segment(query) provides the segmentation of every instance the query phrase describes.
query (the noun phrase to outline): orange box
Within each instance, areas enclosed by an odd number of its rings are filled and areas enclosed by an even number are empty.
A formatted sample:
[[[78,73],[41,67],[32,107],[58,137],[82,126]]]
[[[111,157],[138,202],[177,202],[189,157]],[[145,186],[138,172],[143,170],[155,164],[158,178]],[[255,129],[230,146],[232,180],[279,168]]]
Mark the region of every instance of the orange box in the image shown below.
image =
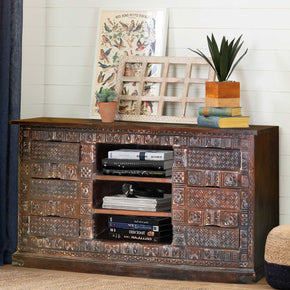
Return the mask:
[[[206,82],[206,91],[205,106],[208,107],[239,107],[240,105],[240,83],[238,82]]]

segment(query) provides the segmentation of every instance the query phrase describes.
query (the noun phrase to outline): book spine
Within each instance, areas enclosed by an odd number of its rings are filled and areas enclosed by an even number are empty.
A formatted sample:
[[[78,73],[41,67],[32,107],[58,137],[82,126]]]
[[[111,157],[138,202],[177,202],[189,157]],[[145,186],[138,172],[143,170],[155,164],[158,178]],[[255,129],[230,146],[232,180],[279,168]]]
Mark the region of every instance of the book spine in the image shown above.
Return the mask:
[[[203,127],[220,128],[219,125],[219,117],[213,116],[208,117],[202,116],[198,116],[197,121],[198,125]]]
[[[151,152],[133,152],[125,151],[127,152],[117,151],[109,151],[108,154],[108,158],[113,159],[124,159],[143,160],[156,160],[154,161],[161,160],[165,160],[165,154],[160,152],[161,153]]]
[[[166,171],[139,170],[137,169],[107,169],[103,168],[103,174],[108,175],[130,176],[140,176],[159,177],[164,177],[169,175],[166,175]]]
[[[113,216],[109,216],[109,221],[112,222],[132,223],[136,224],[140,224],[151,225],[151,226],[156,225],[158,226],[166,224],[171,224],[171,218],[157,218],[159,217],[153,218],[147,218],[144,216],[145,217],[129,216],[119,216],[115,215]]]
[[[161,229],[161,227],[153,225],[136,224],[132,223],[128,223],[112,222],[108,222],[108,226],[111,228],[127,229],[144,230],[150,231],[157,232]]]
[[[208,107],[200,107],[199,110],[199,115],[202,116],[233,116],[232,113],[232,108],[228,108]]]
[[[102,163],[103,167],[107,168],[111,168],[132,169],[149,169],[164,170],[165,168],[165,161],[144,160],[132,160],[116,159],[106,158],[102,160]]]
[[[115,233],[123,235],[128,235],[145,236],[156,237],[172,235],[172,230],[160,231],[157,232],[145,230],[128,229],[110,228],[109,227],[109,232],[111,233]]]
[[[115,233],[109,233],[109,238],[115,239],[119,239],[122,240],[122,239],[138,241],[151,242],[157,242],[155,243],[169,241],[171,238],[171,236],[165,237],[154,237],[146,236],[130,235]]]

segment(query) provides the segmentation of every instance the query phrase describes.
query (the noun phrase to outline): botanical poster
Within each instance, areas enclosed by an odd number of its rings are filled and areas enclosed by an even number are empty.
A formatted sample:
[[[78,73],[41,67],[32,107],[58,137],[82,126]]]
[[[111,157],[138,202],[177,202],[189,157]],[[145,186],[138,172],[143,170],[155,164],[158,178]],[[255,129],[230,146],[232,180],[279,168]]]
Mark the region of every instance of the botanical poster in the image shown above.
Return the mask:
[[[117,10],[113,11],[101,10],[95,60],[95,65],[91,101],[91,117],[96,118],[100,118],[97,104],[95,94],[105,88],[115,89],[119,61],[122,56],[152,56],[156,55],[159,56],[164,55],[165,45],[167,30],[167,19],[166,10],[155,10],[125,11]],[[135,106],[134,101],[125,100],[121,100],[118,114],[134,114]],[[133,82],[124,85],[123,94],[131,96],[139,93],[135,83]],[[145,102],[142,106],[142,110],[143,114],[154,114],[156,109],[153,102]],[[135,66],[127,67],[125,73],[132,73],[132,75],[138,74],[139,65],[137,63]],[[145,94],[149,93],[149,88],[151,88],[151,94],[154,94],[154,84],[147,87]],[[155,70],[152,66],[149,76]]]

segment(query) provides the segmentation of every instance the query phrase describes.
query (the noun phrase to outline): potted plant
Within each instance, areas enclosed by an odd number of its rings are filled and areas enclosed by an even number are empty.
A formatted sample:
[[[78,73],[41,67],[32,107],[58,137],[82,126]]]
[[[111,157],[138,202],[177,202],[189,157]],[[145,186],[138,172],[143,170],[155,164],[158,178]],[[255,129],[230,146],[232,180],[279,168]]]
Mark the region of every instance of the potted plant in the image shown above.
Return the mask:
[[[98,94],[97,91],[95,95],[96,97],[98,106],[102,121],[103,122],[113,122],[114,120],[118,102],[116,99],[117,95],[115,91],[111,89],[107,88],[106,89],[102,89]]]
[[[244,43],[240,41],[242,36],[241,34],[237,40],[235,38],[230,42],[223,36],[219,50],[217,43],[213,34],[211,36],[211,39],[208,35],[207,38],[208,46],[211,57],[211,61],[202,51],[198,50],[189,49],[203,58],[214,70],[218,80],[218,82],[206,82],[206,100],[205,105],[208,107],[240,107],[240,82],[227,81],[236,67],[242,58],[244,57],[248,50],[247,50],[235,61],[237,55],[241,48]]]

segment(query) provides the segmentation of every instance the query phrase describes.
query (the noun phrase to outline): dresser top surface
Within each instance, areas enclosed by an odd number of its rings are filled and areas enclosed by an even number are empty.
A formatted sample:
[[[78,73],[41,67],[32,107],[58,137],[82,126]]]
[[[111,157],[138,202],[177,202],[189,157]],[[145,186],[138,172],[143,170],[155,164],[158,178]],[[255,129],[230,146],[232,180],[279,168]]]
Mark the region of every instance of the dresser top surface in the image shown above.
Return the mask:
[[[213,128],[201,127],[195,124],[183,124],[161,123],[131,122],[117,121],[110,123],[105,123],[100,120],[92,119],[70,118],[37,117],[39,118],[33,118],[17,120],[13,120],[9,123],[23,126],[42,127],[59,127],[82,128],[103,128],[129,130],[143,130],[166,131],[195,132],[204,133],[202,132],[215,133],[221,133],[246,134],[256,135],[264,131],[270,130],[274,128],[278,129],[278,126],[274,126],[258,125],[254,126],[252,125],[248,128],[237,128],[219,129]]]

